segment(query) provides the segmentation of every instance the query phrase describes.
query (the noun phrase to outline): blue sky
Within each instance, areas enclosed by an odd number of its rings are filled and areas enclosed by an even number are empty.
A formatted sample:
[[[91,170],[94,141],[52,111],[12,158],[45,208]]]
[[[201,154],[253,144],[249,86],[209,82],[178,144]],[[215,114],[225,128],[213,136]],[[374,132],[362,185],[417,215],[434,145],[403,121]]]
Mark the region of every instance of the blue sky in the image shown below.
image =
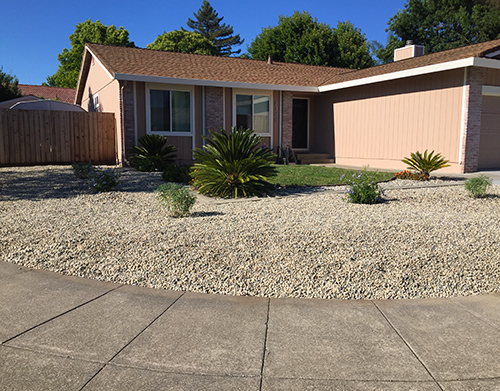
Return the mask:
[[[56,56],[64,49],[70,47],[68,36],[74,32],[76,24],[89,19],[93,21],[99,20],[106,25],[123,26],[130,34],[130,38],[138,47],[144,47],[165,31],[177,30],[182,26],[186,27],[186,22],[200,7],[203,0],[157,1],[123,1],[89,0],[79,2],[71,0],[67,1],[39,0],[7,1],[2,6],[2,20],[0,24],[0,65],[3,71],[17,76],[21,84],[40,84],[57,70],[59,63]],[[263,27],[277,25],[279,15],[291,15],[295,11],[307,11],[315,18],[334,27],[338,21],[350,21],[365,34],[368,40],[376,40],[385,45],[387,37],[386,29],[388,20],[400,9],[404,8],[405,0],[387,0],[380,2],[369,0],[316,0],[312,1],[284,0],[255,0],[248,2],[221,0],[213,0],[209,2],[228,25],[232,25],[245,41],[241,48],[245,51],[246,47],[261,31]]]

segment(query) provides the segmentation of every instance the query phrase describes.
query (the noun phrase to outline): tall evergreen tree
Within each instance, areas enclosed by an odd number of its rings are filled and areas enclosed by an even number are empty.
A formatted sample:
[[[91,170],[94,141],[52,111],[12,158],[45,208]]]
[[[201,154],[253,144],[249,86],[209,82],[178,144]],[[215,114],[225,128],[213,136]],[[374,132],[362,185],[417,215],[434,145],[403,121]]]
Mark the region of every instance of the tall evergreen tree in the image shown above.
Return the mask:
[[[204,0],[200,8],[197,13],[193,13],[195,20],[188,18],[187,25],[190,28],[195,32],[200,34],[210,40],[217,48],[219,56],[229,56],[232,54],[239,54],[241,49],[233,51],[233,46],[241,45],[245,39],[241,39],[239,34],[234,35],[233,27],[224,23],[221,24],[223,17],[219,17],[217,12],[213,8],[207,0]]]
[[[22,96],[20,91],[18,87],[18,79],[14,76],[3,72],[3,67],[0,67],[0,102],[8,100],[17,98]]]

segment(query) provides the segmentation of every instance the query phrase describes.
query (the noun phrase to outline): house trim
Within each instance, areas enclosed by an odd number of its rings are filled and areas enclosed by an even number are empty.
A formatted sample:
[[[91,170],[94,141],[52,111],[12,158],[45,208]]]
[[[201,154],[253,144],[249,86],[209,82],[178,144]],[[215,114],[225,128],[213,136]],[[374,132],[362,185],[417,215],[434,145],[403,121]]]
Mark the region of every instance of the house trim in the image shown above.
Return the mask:
[[[482,89],[482,94],[486,96],[500,96],[500,87],[496,86],[492,86],[484,85]]]
[[[276,90],[280,89],[284,91],[305,92],[318,92],[318,87],[311,87],[287,85],[250,83],[242,82],[236,82],[216,81],[210,80],[188,79],[176,78],[153,76],[135,75],[115,73],[114,77],[119,80],[134,81],[138,81],[150,83],[154,83],[179,84],[193,86],[222,87],[226,87],[236,89],[249,89],[272,90]]]

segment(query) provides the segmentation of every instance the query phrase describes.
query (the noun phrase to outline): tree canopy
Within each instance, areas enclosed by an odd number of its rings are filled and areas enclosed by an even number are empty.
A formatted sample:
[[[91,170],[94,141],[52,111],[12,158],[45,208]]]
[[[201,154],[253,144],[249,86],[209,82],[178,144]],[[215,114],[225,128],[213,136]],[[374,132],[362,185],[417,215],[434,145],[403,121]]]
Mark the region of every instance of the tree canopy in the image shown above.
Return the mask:
[[[244,41],[239,34],[234,35],[233,27],[224,23],[222,24],[224,17],[219,17],[217,12],[213,8],[207,0],[204,0],[199,10],[195,13],[193,13],[195,19],[188,18],[187,26],[213,43],[217,49],[217,55],[224,56],[229,56],[232,54],[239,54],[241,49],[233,51],[233,46],[241,45]]]
[[[252,42],[248,49],[250,56],[255,59],[266,60],[270,54],[275,61],[352,68],[363,68],[374,64],[370,56],[365,36],[349,22],[339,22],[337,28],[333,29],[327,24],[319,22],[305,11],[301,13],[296,11],[292,16],[280,16],[278,26],[263,28],[261,33]]]
[[[166,32],[156,38],[154,42],[147,45],[147,49],[161,50],[165,51],[187,53],[214,55],[218,55],[218,49],[212,42],[198,33],[179,30],[173,30],[175,31]]]
[[[18,79],[14,76],[3,72],[3,67],[0,67],[0,102],[8,100],[17,98],[22,96],[20,91],[18,87]]]
[[[113,25],[109,26],[104,25],[98,20],[93,23],[90,19],[82,23],[77,24],[75,31],[69,38],[72,47],[69,50],[65,48],[58,56],[60,63],[58,70],[54,75],[47,77],[47,82],[49,86],[75,88],[77,84],[85,43],[97,43],[109,45],[120,46],[135,47],[134,43],[129,40],[129,32],[122,27],[117,28]]]
[[[423,45],[426,53],[431,53],[500,38],[500,2],[496,0],[409,0],[404,9],[397,12],[388,22],[388,28],[389,36],[386,46],[378,52],[377,56],[384,62],[389,62],[393,60],[393,53],[395,49],[404,46],[407,40],[412,40],[414,44]]]

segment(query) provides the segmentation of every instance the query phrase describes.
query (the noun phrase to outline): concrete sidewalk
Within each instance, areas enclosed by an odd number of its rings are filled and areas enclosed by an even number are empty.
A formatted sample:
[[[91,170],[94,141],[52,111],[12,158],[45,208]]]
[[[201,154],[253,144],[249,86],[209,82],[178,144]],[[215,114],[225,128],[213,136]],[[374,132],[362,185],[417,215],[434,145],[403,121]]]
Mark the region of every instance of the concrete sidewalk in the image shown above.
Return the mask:
[[[464,298],[384,301],[361,301],[278,299],[224,296],[157,290],[95,281],[22,268],[0,261],[0,390],[250,390],[500,390],[500,294]]]

